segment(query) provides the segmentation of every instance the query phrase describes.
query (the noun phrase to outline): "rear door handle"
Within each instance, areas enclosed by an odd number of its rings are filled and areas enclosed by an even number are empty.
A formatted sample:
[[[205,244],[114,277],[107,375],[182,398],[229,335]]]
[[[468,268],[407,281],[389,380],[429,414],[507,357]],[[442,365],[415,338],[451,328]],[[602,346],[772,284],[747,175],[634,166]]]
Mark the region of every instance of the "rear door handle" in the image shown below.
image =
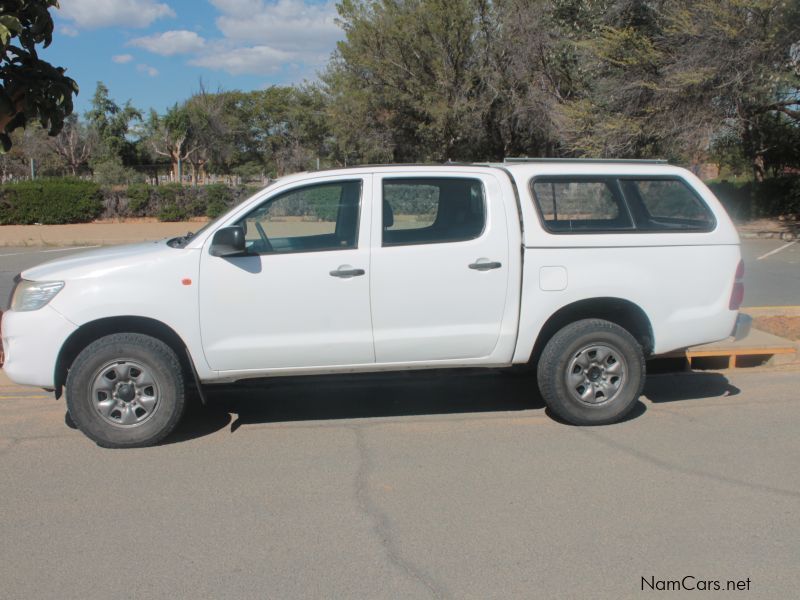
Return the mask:
[[[480,260],[469,265],[469,268],[474,270],[483,271],[497,269],[502,267],[502,263],[494,261],[487,261],[481,262]]]
[[[334,270],[330,271],[329,274],[334,277],[345,278],[350,278],[365,275],[365,270],[363,269],[352,268],[350,265],[343,265]]]

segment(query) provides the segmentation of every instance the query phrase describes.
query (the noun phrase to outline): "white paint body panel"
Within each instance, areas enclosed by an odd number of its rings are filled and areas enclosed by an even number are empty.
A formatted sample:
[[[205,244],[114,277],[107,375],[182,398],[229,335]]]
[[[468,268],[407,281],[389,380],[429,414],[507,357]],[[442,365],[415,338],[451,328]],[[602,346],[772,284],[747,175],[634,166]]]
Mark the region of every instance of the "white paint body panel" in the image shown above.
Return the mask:
[[[78,328],[50,306],[46,306],[38,311],[24,312],[6,311],[2,317],[2,341],[5,352],[5,361],[3,369],[8,377],[15,382],[42,387],[53,386],[53,371],[60,348],[64,341]]]
[[[740,253],[737,232],[713,194],[689,172],[675,167],[643,164],[535,163],[503,166],[373,167],[289,176],[250,198],[194,237],[184,249],[172,248],[161,242],[99,249],[41,265],[21,274],[26,280],[65,280],[64,289],[43,309],[26,313],[7,312],[3,318],[3,337],[8,357],[6,371],[15,382],[50,387],[59,351],[73,330],[106,317],[132,316],[153,319],[169,326],[185,343],[201,380],[208,382],[277,375],[470,366],[503,366],[527,361],[542,326],[556,311],[574,302],[599,297],[624,299],[640,306],[652,324],[655,353],[722,339],[732,331],[737,313],[727,308]],[[556,235],[543,230],[528,185],[536,175],[679,175],[697,190],[715,215],[717,227],[710,233],[633,233]],[[270,196],[310,182],[357,178],[364,179],[358,249],[220,259],[207,254],[215,230],[233,223]],[[488,225],[479,238],[463,242],[381,247],[381,179],[387,177],[479,177],[485,186]],[[365,276],[346,279],[330,277],[328,273],[343,264],[366,270]],[[484,272],[467,269],[477,258],[501,262],[503,268]]]
[[[515,326],[502,328],[508,305],[513,310],[518,303],[518,285],[509,286],[510,280],[518,281],[519,264],[517,256],[520,240],[516,214],[507,215],[504,198],[511,190],[504,190],[498,177],[488,172],[461,170],[454,174],[452,170],[426,172],[426,176],[441,178],[457,176],[478,179],[483,183],[486,207],[486,223],[483,233],[477,239],[455,242],[381,247],[382,220],[373,219],[371,302],[376,362],[392,364],[449,360],[473,360],[491,362],[507,362],[509,355],[510,332],[516,334]],[[384,177],[401,177],[415,174],[394,171],[376,175],[374,183],[374,196],[380,197]],[[500,262],[502,266],[496,270],[482,271],[470,269],[469,264],[480,262]]]
[[[327,368],[342,365],[372,364],[375,360],[373,345],[369,290],[371,274],[370,257],[371,175],[362,177],[361,218],[359,224],[358,249],[222,258],[211,256],[208,251],[210,239],[205,243],[201,259],[199,287],[200,305],[199,319],[205,356],[212,369],[232,375],[292,368]],[[330,276],[330,272],[345,265],[366,271],[366,275],[347,279]],[[351,180],[353,176],[308,178],[307,184]],[[280,194],[286,186],[279,186],[273,191]]]

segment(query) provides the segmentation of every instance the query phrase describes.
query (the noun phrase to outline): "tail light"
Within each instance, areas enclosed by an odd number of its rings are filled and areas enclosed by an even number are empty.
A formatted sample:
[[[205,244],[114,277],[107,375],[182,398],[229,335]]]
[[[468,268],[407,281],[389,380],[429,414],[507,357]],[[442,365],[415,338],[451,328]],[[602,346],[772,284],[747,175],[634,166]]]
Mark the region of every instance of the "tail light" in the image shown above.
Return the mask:
[[[743,281],[744,273],[744,264],[743,260],[740,260],[736,270],[734,283],[730,298],[729,307],[730,310],[737,310],[741,307],[744,297],[744,285]]]

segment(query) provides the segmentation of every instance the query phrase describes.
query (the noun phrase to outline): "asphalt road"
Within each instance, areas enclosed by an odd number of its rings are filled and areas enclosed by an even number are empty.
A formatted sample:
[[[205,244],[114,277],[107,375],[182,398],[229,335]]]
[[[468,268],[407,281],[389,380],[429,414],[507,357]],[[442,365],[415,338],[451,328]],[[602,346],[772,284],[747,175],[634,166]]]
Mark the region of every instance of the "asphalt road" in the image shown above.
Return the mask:
[[[800,588],[798,518],[800,507],[798,372],[747,372],[653,375],[631,420],[614,426],[581,429],[557,423],[546,414],[529,381],[488,372],[399,374],[275,380],[266,388],[216,392],[213,412],[197,412],[168,443],[152,449],[105,451],[64,425],[64,405],[39,393],[11,387],[0,389],[0,596],[7,598],[101,599],[118,598],[642,598],[642,579],[700,581],[741,581],[743,598],[791,598]]]
[[[745,263],[745,306],[775,306],[800,305],[800,240],[790,244],[780,240],[768,240],[755,239],[743,241],[742,252]],[[768,254],[777,250],[776,254]]]
[[[775,306],[800,305],[800,241],[772,255],[759,259],[766,254],[787,244],[779,240],[744,240],[742,248],[746,263],[745,286],[745,306]],[[9,296],[13,287],[13,277],[21,271],[46,261],[73,254],[83,250],[68,248],[9,248],[0,248],[0,310],[5,310],[8,306]]]

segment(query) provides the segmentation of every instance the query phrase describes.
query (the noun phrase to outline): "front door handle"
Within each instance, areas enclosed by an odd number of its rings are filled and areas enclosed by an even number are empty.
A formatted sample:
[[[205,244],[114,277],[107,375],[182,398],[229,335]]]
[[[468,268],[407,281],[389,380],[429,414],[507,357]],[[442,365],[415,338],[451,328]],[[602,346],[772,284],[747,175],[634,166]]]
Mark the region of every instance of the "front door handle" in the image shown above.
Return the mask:
[[[494,261],[483,261],[483,262],[479,260],[469,265],[469,268],[474,270],[483,271],[497,269],[502,267],[502,263]]]
[[[365,275],[365,270],[363,269],[352,268],[350,265],[343,265],[334,270],[330,271],[329,274],[334,277],[345,278],[350,278]]]

